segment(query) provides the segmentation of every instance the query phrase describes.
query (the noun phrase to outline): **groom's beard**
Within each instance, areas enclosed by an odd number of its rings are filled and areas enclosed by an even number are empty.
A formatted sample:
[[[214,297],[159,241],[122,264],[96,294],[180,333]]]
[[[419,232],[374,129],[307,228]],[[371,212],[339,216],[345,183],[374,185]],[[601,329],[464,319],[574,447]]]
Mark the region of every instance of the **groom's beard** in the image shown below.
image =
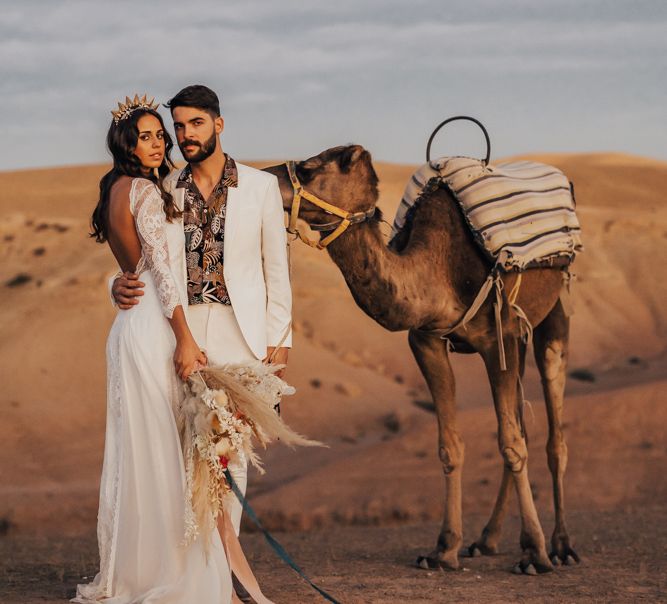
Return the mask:
[[[200,143],[196,141],[184,140],[179,146],[184,157],[189,163],[198,163],[203,161],[212,155],[215,150],[217,134],[214,129],[213,135],[208,140],[203,143]],[[184,151],[184,147],[188,145],[193,145],[199,147],[199,149],[190,155]]]

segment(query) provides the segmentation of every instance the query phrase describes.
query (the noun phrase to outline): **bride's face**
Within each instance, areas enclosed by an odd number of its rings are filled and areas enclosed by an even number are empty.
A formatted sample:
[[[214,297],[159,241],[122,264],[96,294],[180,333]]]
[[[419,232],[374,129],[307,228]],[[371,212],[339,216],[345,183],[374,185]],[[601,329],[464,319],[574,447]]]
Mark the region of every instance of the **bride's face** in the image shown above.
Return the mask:
[[[164,159],[165,153],[165,147],[164,132],[160,122],[154,115],[146,114],[138,120],[137,125],[139,132],[137,143],[134,153],[140,161],[143,167],[149,170],[160,167]]]

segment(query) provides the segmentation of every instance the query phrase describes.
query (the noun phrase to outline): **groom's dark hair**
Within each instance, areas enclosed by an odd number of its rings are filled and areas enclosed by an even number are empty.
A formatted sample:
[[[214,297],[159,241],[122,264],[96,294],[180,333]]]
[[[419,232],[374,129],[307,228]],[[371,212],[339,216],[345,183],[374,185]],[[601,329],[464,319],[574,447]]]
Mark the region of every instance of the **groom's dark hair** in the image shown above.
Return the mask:
[[[210,114],[213,118],[220,117],[220,103],[217,94],[205,85],[192,85],[184,88],[180,91],[164,105],[173,113],[173,110],[178,107],[189,107],[201,109]]]

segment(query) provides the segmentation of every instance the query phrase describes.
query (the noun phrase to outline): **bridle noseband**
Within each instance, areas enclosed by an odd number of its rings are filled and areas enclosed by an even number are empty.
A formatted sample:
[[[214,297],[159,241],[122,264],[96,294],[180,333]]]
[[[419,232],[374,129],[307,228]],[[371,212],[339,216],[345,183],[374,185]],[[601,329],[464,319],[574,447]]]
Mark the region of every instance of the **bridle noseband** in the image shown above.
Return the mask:
[[[296,174],[295,161],[286,161],[285,165],[293,188],[293,196],[290,214],[289,226],[287,228],[288,233],[295,235],[305,243],[314,248],[324,249],[339,236],[352,224],[360,223],[375,214],[375,206],[363,211],[352,213],[331,204],[304,189]],[[338,219],[327,223],[309,225],[312,230],[319,231],[335,230],[319,241],[310,240],[297,229],[297,222],[302,198],[307,200],[327,213],[338,217]]]

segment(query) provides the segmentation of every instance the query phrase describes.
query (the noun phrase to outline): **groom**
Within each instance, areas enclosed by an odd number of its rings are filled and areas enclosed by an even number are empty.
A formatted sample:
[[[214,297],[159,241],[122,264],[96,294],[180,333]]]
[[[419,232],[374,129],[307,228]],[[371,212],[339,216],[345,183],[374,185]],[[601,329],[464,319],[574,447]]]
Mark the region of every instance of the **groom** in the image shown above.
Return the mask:
[[[211,365],[248,362],[258,359],[266,361],[273,355],[272,363],[286,364],[291,343],[291,295],[282,200],[276,177],[237,162],[222,149],[220,138],[224,125],[217,95],[204,85],[193,85],[183,89],[165,105],[171,110],[178,146],[188,163],[184,169],[170,174],[165,181],[165,189],[171,193],[177,206],[183,210],[183,224],[185,233],[188,304],[188,324],[199,346],[204,350]],[[113,282],[112,296],[119,308],[128,309],[139,303],[143,285],[135,274],[126,273]],[[228,468],[244,494],[247,481],[247,465],[237,464]],[[235,501],[231,513],[232,522],[238,536],[242,511],[240,503]]]

